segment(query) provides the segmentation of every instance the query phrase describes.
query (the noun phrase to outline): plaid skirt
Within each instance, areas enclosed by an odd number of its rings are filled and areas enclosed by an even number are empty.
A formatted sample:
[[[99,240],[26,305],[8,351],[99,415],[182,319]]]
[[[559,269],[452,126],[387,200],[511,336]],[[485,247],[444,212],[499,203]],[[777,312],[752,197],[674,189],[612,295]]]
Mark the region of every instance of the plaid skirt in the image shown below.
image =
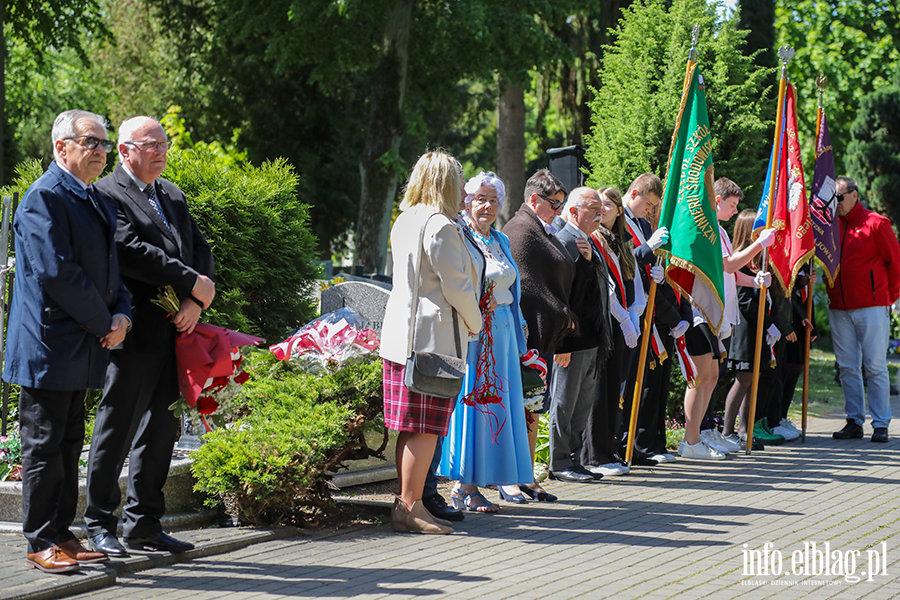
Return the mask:
[[[450,419],[457,399],[436,397],[412,392],[404,384],[405,366],[383,358],[384,419],[385,425],[390,430],[434,434],[446,437],[449,427]]]

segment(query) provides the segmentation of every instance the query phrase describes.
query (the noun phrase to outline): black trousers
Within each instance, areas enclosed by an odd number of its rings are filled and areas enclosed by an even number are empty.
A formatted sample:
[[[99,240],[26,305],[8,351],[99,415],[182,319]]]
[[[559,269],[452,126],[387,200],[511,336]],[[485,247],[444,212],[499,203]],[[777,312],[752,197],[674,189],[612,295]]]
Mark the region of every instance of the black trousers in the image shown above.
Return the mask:
[[[165,499],[162,489],[166,481],[179,423],[168,407],[179,397],[174,349],[166,354],[141,354],[125,351],[112,351],[102,399],[97,409],[95,427],[91,448],[87,487],[88,496],[85,517],[89,536],[104,532],[115,534],[118,520],[114,513],[122,499],[117,480],[130,451],[127,494],[123,512],[123,530],[125,537],[144,537],[161,531],[160,519],[165,513]]]
[[[639,409],[634,449],[635,456],[647,458],[656,454],[666,454],[665,421],[671,374],[674,362],[678,361],[675,351],[675,340],[669,334],[669,330],[665,328],[660,328],[659,333],[668,356],[667,360],[660,365],[657,360],[655,368],[651,369],[649,362],[646,366],[641,402]]]
[[[605,363],[601,368],[599,384],[587,421],[583,434],[583,443],[581,451],[581,464],[591,466],[604,465],[618,460],[617,451],[618,446],[615,431],[616,420],[619,410],[625,343],[620,328],[614,322],[613,327],[613,347]]]
[[[56,391],[22,387],[19,400],[20,431],[23,474],[22,498],[23,502],[23,532],[28,542],[29,553],[35,553],[76,538],[68,529],[75,517],[78,498],[78,459],[83,446],[84,432],[84,404],[85,390],[71,391]]]

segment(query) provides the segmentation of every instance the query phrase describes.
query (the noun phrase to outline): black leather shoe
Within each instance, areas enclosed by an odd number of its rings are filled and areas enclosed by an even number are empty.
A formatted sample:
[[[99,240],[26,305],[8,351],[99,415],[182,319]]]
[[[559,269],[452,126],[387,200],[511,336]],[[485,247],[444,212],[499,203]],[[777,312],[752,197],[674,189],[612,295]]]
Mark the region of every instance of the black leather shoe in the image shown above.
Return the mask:
[[[193,544],[181,541],[162,532],[143,537],[125,537],[125,546],[130,549],[135,550],[157,550],[168,551],[172,553],[182,553],[194,548]]]
[[[129,553],[121,544],[115,535],[104,532],[89,537],[88,542],[91,549],[97,552],[102,552],[106,554],[110,557],[119,558],[124,558],[129,557]]]
[[[872,442],[884,443],[889,441],[888,434],[888,427],[875,427],[871,439]]]
[[[590,471],[585,467],[579,463],[573,464],[572,470],[576,471],[576,472],[590,476],[595,480],[599,480],[603,478],[602,473],[594,473]]]
[[[586,475],[571,468],[559,471],[551,471],[549,474],[549,478],[551,479],[575,483],[590,483],[595,481],[593,474]]]
[[[456,522],[463,521],[465,517],[463,512],[455,508],[448,505],[443,497],[439,494],[431,494],[433,495],[423,496],[421,501],[423,505],[432,516],[449,521]]]
[[[852,419],[848,417],[847,423],[841,430],[833,433],[833,438],[841,440],[850,439],[861,439],[863,436],[863,428]]]

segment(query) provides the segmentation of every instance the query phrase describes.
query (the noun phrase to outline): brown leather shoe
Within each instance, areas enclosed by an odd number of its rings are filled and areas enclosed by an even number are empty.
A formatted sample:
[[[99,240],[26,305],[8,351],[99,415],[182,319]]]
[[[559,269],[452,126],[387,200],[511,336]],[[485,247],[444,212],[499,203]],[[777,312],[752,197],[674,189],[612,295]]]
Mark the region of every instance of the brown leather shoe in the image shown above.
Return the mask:
[[[31,553],[27,554],[26,562],[33,567],[48,573],[61,573],[75,571],[79,570],[79,563],[74,559],[68,556],[57,546],[53,546],[37,553]]]
[[[80,541],[75,538],[59,545],[60,550],[68,557],[74,559],[81,564],[87,564],[101,562],[108,560],[107,554],[103,552],[93,551],[84,548]]]

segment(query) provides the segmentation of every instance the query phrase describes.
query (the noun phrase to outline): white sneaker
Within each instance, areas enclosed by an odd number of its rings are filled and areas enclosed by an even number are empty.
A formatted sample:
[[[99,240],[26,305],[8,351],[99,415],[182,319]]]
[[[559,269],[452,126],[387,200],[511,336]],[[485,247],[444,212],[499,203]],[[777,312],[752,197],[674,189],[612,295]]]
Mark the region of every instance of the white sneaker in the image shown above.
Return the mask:
[[[725,455],[710,447],[702,441],[695,444],[684,444],[684,448],[681,452],[681,456],[688,459],[707,460],[721,460],[725,458]]]
[[[650,457],[650,459],[655,461],[659,464],[674,462],[678,459],[673,455],[669,453],[665,453],[663,454],[656,454]]]
[[[728,454],[729,450],[723,446],[719,444],[714,435],[712,430],[702,430],[700,433],[701,442],[705,443],[709,447],[717,451],[722,454]]]
[[[726,439],[722,432],[717,429],[714,429],[712,434],[718,444],[719,445],[727,449],[729,453],[734,452],[740,452],[740,447],[739,443],[735,443]]]
[[[588,467],[589,471],[596,474],[601,474],[605,477],[621,476],[628,472],[627,467],[618,465],[617,463],[609,463],[604,465]]]
[[[799,438],[801,434],[793,430],[781,425],[780,425],[772,429],[773,434],[784,436],[785,441],[791,441],[795,440]]]
[[[802,435],[801,429],[797,428],[789,419],[785,418],[781,420],[779,425],[786,428],[794,431],[797,433]]]
[[[738,450],[744,449],[745,438],[736,433],[733,433],[723,437],[730,444],[737,446]]]

